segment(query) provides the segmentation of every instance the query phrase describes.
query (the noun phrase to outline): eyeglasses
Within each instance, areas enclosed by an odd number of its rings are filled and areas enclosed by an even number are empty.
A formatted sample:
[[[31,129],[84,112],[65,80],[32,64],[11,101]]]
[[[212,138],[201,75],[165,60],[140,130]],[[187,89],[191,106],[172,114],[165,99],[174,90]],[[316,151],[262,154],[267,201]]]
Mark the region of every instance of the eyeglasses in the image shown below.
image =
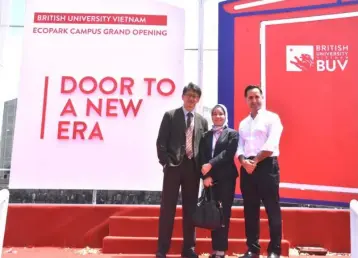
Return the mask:
[[[196,99],[200,97],[199,96],[195,94],[185,94],[185,96],[189,97],[187,98],[192,98]]]

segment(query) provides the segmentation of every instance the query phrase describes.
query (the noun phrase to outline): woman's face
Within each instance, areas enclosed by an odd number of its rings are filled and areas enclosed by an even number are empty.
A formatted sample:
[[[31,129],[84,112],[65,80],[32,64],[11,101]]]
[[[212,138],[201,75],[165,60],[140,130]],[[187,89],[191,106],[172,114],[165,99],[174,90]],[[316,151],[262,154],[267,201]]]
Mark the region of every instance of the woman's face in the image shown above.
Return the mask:
[[[222,126],[224,123],[226,119],[226,116],[224,110],[220,107],[216,107],[212,112],[212,120],[214,125],[217,126]]]

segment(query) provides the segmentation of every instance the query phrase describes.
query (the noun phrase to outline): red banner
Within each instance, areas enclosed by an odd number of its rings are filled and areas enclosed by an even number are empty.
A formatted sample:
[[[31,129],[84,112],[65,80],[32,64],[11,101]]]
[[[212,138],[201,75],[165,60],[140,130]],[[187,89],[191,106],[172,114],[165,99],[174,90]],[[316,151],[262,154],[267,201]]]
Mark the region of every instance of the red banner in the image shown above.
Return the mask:
[[[358,89],[357,85],[358,57],[357,47],[358,43],[355,31],[358,21],[355,17],[305,22],[270,25],[265,29],[265,38],[260,38],[260,31],[263,21],[272,21],[280,19],[334,15],[358,11],[358,4],[341,4],[327,0],[303,1],[287,1],[241,9],[239,2],[223,4],[220,14],[219,35],[219,102],[227,105],[228,109],[234,112],[233,126],[236,130],[239,122],[250,113],[244,98],[244,88],[249,84],[266,84],[266,92],[267,108],[279,114],[284,126],[280,149],[281,182],[283,186],[280,191],[282,198],[316,201],[341,202],[347,203],[352,199],[358,197],[358,160],[358,122],[356,118],[358,113]],[[262,52],[261,44],[265,44],[266,53]],[[236,193],[240,194],[240,189],[238,184]],[[227,94],[232,88],[234,95]]]
[[[311,17],[310,20],[296,19],[279,24],[267,25],[265,29],[265,38],[261,41],[265,53],[262,53],[262,69],[266,71],[261,81],[265,81],[267,108],[280,114],[284,127],[281,143],[281,154],[280,162],[282,173],[281,181],[289,183],[342,187],[353,188],[358,188],[358,174],[356,170],[358,166],[358,83],[358,37],[354,36],[358,22],[358,17],[338,18],[343,15],[334,15],[318,21]],[[350,200],[351,196],[347,196],[346,201]],[[341,195],[338,199],[343,200]]]

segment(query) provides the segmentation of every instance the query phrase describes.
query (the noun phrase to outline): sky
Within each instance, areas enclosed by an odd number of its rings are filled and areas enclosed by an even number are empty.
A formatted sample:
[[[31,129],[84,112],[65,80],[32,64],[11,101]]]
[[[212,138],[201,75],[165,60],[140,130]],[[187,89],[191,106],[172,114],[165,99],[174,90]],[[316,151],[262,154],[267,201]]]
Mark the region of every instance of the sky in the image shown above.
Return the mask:
[[[23,47],[23,28],[18,28],[3,26],[7,24],[19,26],[24,26],[25,6],[25,0],[0,0],[0,24],[0,125],[2,124],[3,108],[3,102],[17,97],[19,88],[19,83],[21,75],[21,66]],[[217,100],[217,54],[218,32],[218,0],[205,0],[204,13],[204,44],[203,87],[203,94],[201,104],[207,107],[211,107],[215,105]],[[198,20],[198,1],[190,0],[160,0],[184,8],[185,10],[186,20],[185,31],[186,29],[185,42],[185,49],[197,49],[199,40],[198,33],[199,29]],[[185,76],[184,81],[198,83],[198,52],[194,50],[185,50]],[[12,2],[7,14],[10,14],[8,22],[4,18],[8,18],[4,14],[6,7],[5,2]],[[0,136],[1,134],[1,125],[0,127]]]

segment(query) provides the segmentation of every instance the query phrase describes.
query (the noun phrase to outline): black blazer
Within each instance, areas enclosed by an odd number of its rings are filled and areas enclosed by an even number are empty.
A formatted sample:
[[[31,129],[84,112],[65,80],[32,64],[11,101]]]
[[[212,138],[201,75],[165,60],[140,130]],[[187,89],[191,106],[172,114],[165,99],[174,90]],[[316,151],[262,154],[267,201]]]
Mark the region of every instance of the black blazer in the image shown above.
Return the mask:
[[[185,150],[186,144],[186,121],[184,112],[182,107],[177,109],[172,110],[165,113],[161,123],[156,144],[157,148],[157,153],[160,164],[164,166],[171,166],[171,167],[180,165],[186,152]],[[199,154],[199,145],[202,138],[204,134],[208,129],[208,124],[207,120],[198,113],[194,112],[194,126],[193,145],[194,153],[193,153],[197,168],[198,170],[200,167]]]
[[[234,156],[236,153],[238,146],[238,132],[232,129],[226,127],[222,132],[216,143],[213,158],[212,155],[212,151],[213,131],[211,130],[206,133],[201,141],[200,146],[200,162],[201,166],[204,164],[209,163],[212,165],[212,169],[202,178],[212,177],[214,181],[230,180],[234,180],[237,178],[238,174],[234,161]]]

